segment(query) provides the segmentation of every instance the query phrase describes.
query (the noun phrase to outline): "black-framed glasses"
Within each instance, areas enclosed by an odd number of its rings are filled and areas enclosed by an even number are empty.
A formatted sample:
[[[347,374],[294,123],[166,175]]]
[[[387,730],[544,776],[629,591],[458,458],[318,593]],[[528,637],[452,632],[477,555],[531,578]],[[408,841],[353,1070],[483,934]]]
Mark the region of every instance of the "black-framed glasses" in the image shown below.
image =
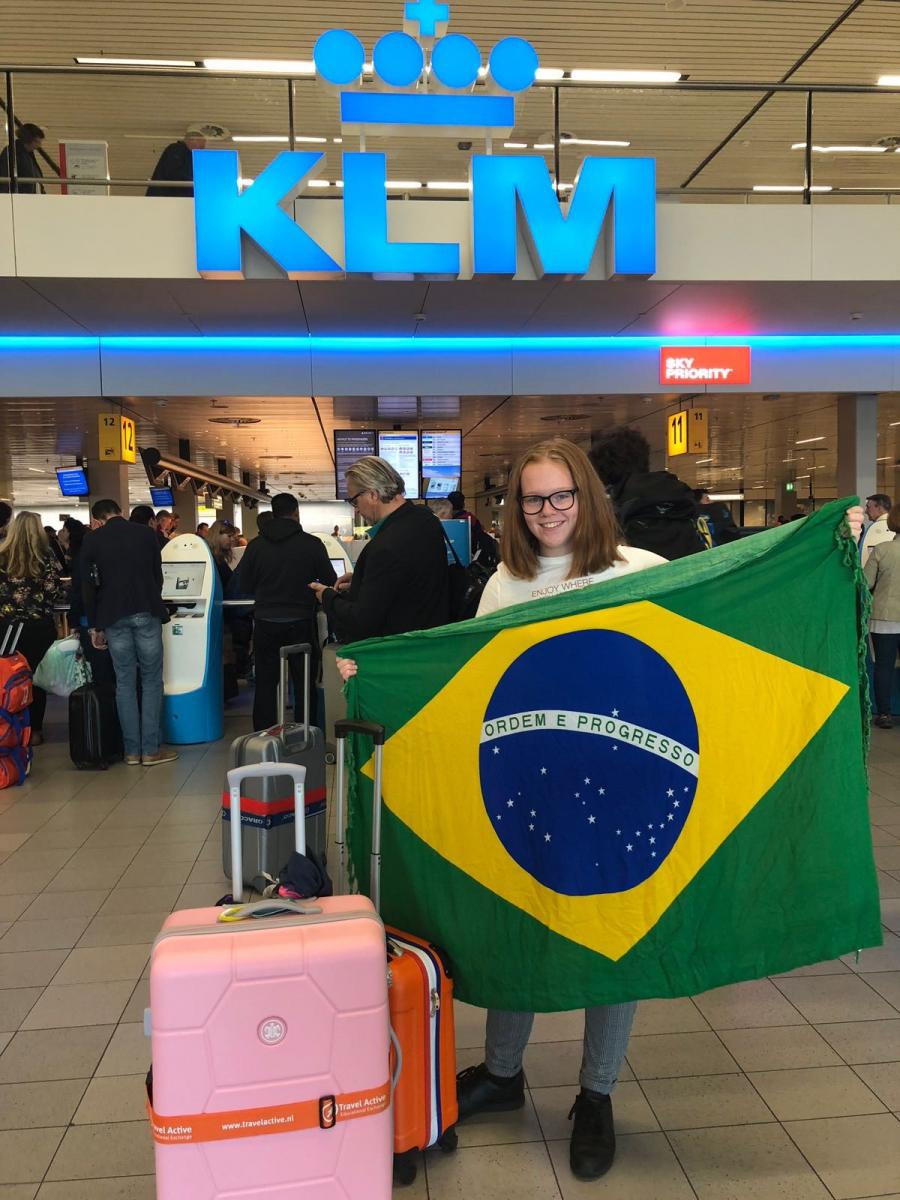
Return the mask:
[[[352,507],[356,508],[357,502],[360,497],[365,494],[368,489],[363,489],[358,493],[351,497],[348,497],[347,501]]]
[[[532,494],[519,496],[519,503],[524,515],[538,515],[543,511],[545,503],[549,502],[550,506],[557,511],[566,511],[573,507],[578,488],[557,491],[547,496]]]

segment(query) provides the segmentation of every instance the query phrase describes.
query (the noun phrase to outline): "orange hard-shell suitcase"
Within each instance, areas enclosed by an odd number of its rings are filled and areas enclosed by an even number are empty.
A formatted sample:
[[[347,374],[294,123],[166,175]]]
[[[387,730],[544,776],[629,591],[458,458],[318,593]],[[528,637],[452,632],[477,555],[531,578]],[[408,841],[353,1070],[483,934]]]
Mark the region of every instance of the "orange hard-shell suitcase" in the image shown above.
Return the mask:
[[[419,937],[386,926],[390,1020],[403,1057],[393,1099],[394,1135],[394,1176],[396,1184],[410,1184],[417,1174],[416,1153],[436,1145],[446,1152],[456,1150],[458,1117],[453,982],[445,952]],[[342,720],[334,723],[337,747],[336,790],[336,834],[339,862],[339,888],[345,890],[344,853],[344,743],[349,732],[371,736],[375,747],[374,807],[370,883],[371,897],[377,911],[380,907],[382,755],[386,729],[373,722]]]

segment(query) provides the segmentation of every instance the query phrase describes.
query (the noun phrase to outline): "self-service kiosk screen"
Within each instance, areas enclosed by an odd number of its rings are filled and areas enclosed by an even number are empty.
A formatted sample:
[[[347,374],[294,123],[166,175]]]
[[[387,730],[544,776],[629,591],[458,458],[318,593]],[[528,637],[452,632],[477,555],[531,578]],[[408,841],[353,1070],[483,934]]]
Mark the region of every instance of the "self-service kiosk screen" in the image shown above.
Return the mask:
[[[207,564],[203,562],[186,562],[176,563],[164,561],[162,565],[163,571],[163,587],[162,598],[167,601],[176,602],[200,599],[202,595]]]
[[[404,480],[406,498],[412,500],[420,499],[420,468],[419,435],[418,431],[378,431],[378,454],[393,466]]]

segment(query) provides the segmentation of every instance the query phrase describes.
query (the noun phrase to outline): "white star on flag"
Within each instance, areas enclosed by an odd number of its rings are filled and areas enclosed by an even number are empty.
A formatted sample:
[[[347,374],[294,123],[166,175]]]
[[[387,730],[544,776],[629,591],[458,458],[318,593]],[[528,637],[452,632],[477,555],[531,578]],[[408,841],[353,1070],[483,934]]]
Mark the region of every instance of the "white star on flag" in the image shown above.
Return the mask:
[[[605,795],[605,788],[599,788],[597,793],[601,796]]]
[[[649,841],[651,845],[655,844],[655,840],[656,841],[655,837],[650,837]]]
[[[669,788],[666,793],[668,798],[672,798],[675,794],[673,789]]]
[[[508,809],[514,807],[514,801],[510,798],[507,802]]]
[[[500,752],[500,748],[496,745],[493,749],[493,754],[498,756]]]
[[[536,810],[531,809],[533,810],[530,810],[530,816],[532,817],[536,817]]]
[[[626,845],[626,850],[630,853],[633,849],[633,845],[629,843],[629,844]]]
[[[534,831],[535,827],[533,823],[530,823],[529,826],[529,831]]]
[[[676,809],[680,806],[680,802],[674,799],[673,804],[673,808],[677,808]]]
[[[545,767],[541,767],[540,769],[540,773],[542,776],[547,774],[547,768]]]
[[[618,717],[619,715],[619,710],[616,708],[614,708],[611,715],[614,717]]]
[[[593,825],[596,821],[596,818],[593,814],[588,817],[588,822]]]
[[[552,839],[551,840],[551,836],[549,833],[545,833],[544,838],[545,842],[549,843]]]
[[[585,785],[589,785],[591,781],[589,777],[585,777],[584,781]]]

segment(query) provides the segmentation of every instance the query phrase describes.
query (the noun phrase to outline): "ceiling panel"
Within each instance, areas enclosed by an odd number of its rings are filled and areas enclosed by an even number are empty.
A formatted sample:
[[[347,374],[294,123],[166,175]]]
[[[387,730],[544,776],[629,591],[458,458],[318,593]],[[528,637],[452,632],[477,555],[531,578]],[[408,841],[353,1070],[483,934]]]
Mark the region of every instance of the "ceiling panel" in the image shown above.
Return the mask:
[[[533,39],[546,66],[679,69],[695,81],[770,82],[784,75],[846,9],[847,0],[575,0],[563,7],[547,0],[454,0],[452,28],[476,39],[485,57],[496,40],[511,32]],[[27,21],[8,21],[4,28],[4,59],[10,63],[71,65],[74,54],[203,57],[211,55],[309,59],[318,33],[338,22],[354,30],[368,46],[401,22],[401,0],[359,0],[339,6],[320,2],[126,0],[110,6],[97,0],[31,0]],[[202,74],[198,77],[17,76],[16,110],[21,119],[35,121],[47,128],[50,147],[62,137],[103,137],[109,141],[111,170],[116,178],[146,179],[164,145],[193,120],[217,122],[239,135],[287,133],[288,91],[284,80],[223,79]],[[620,138],[633,142],[625,153],[656,155],[661,187],[677,187],[753,105],[760,93],[675,93],[668,91],[567,88],[561,91],[561,129],[584,138]],[[803,158],[790,144],[804,140],[804,98],[780,96],[772,99],[695,182],[705,187],[746,187],[759,182],[800,182]],[[900,5],[893,0],[866,0],[799,70],[796,81],[873,83],[883,71],[900,71]],[[816,142],[868,142],[900,132],[893,118],[895,98],[862,96],[817,99]],[[369,149],[388,149],[393,178],[465,180],[468,156],[452,138],[369,139]],[[848,187],[900,186],[896,158],[888,156],[832,156],[816,166],[825,182]],[[307,80],[296,84],[297,133],[334,139],[340,136],[335,94]],[[520,99],[515,141],[538,142],[553,129],[552,90],[538,87]],[[242,174],[253,177],[277,151],[275,146],[243,146]],[[328,141],[326,178],[341,178],[341,145]],[[563,177],[571,182],[584,150],[569,147],[562,155]]]

